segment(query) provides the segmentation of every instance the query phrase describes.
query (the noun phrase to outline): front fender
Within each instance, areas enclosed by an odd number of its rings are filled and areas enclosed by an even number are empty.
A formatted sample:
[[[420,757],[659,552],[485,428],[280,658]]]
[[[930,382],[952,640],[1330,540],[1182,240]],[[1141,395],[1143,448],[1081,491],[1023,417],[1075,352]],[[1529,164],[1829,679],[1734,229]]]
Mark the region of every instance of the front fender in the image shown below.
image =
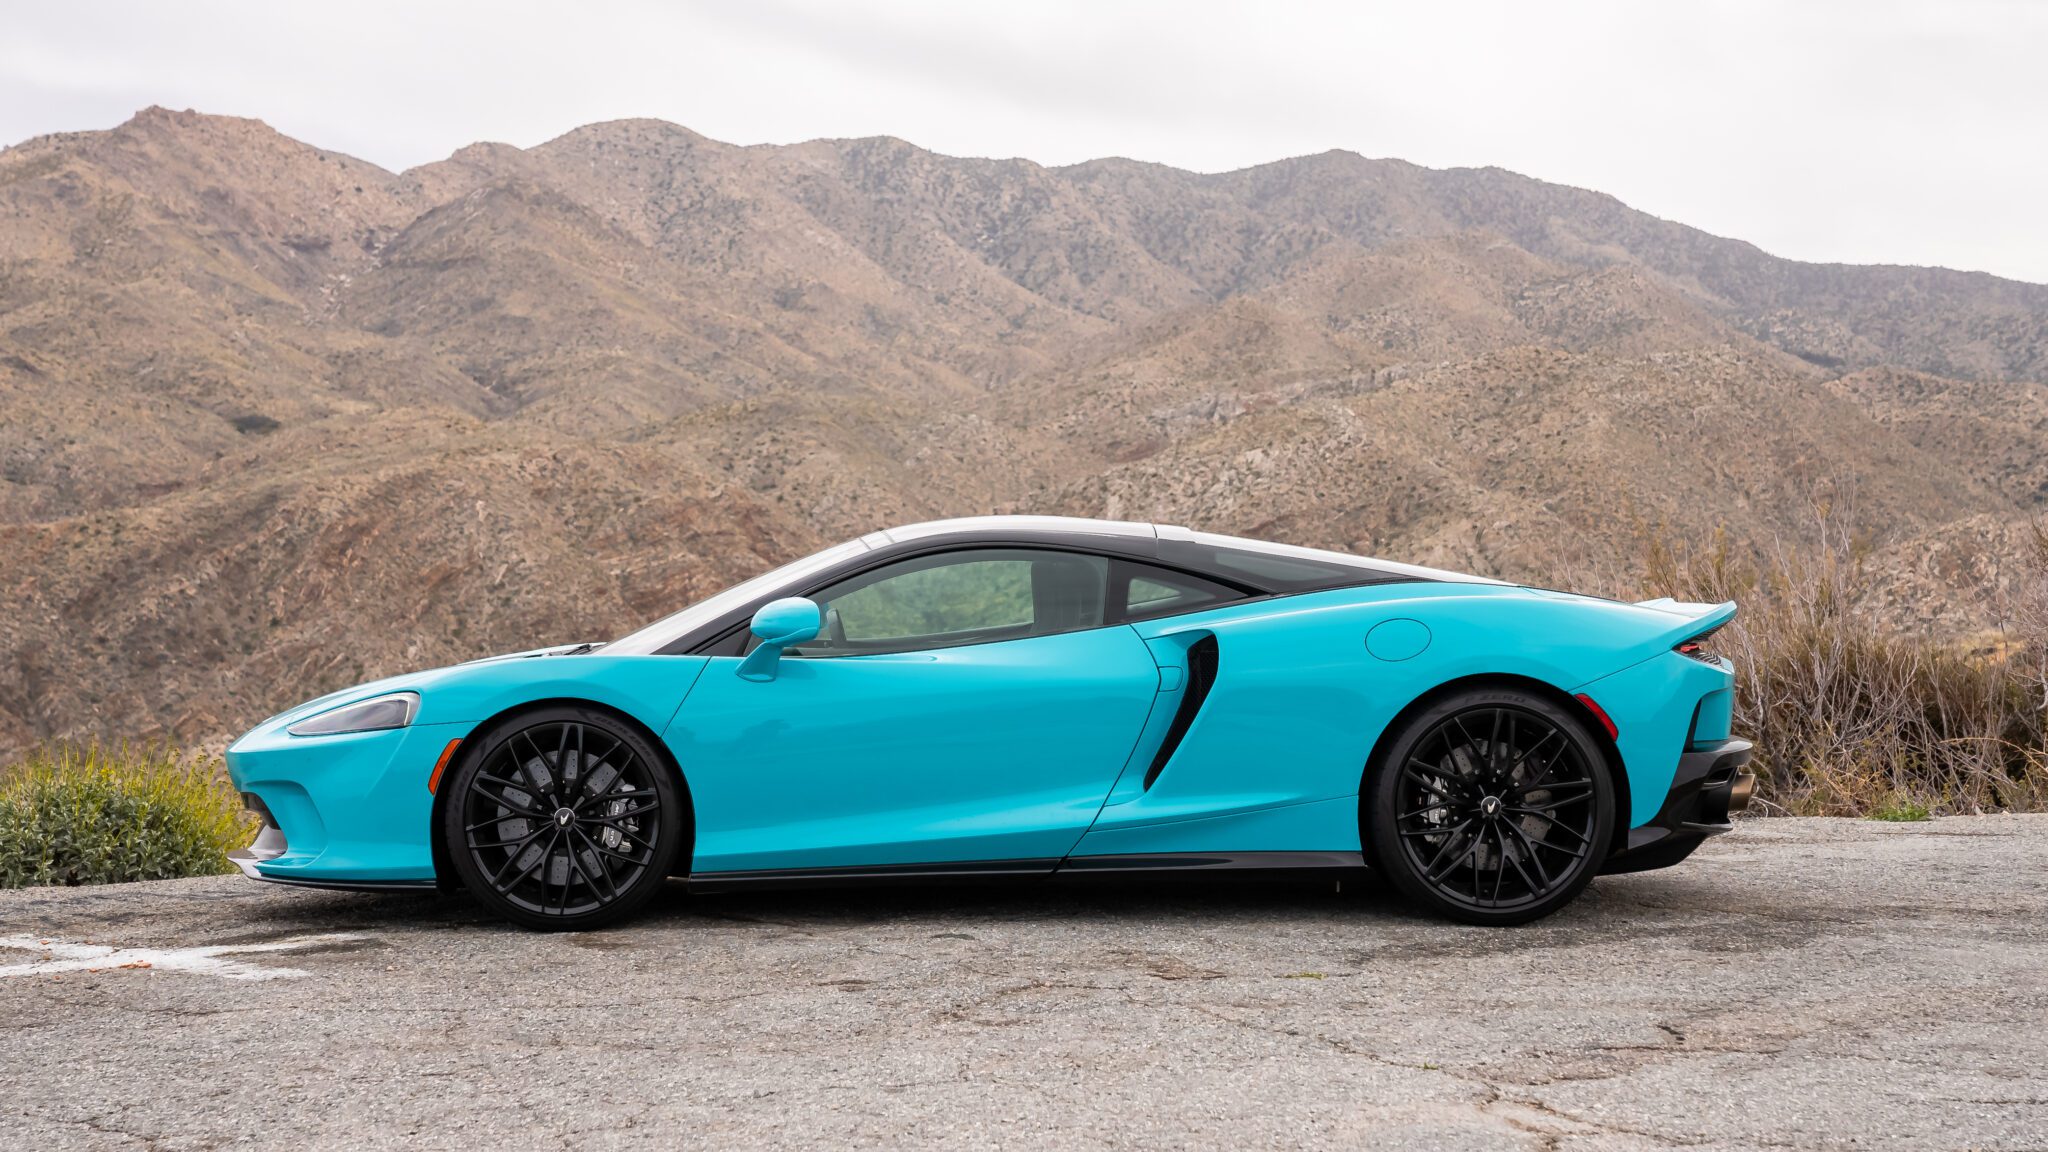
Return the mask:
[[[584,656],[547,656],[460,665],[419,675],[408,687],[422,694],[418,723],[474,725],[508,710],[543,700],[563,699],[587,701],[624,712],[659,736],[706,665],[706,657],[687,655],[606,656],[602,652]]]

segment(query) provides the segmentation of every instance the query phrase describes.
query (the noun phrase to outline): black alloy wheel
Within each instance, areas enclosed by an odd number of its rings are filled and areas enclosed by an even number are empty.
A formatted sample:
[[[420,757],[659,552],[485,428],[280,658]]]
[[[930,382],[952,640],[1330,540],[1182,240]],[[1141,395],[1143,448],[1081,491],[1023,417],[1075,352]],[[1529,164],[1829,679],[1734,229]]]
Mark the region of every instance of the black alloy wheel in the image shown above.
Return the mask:
[[[679,854],[685,826],[684,800],[672,769],[643,736],[601,711],[566,707],[525,714],[482,735],[476,755],[465,755],[451,782],[443,813],[443,841],[467,889],[494,912],[532,928],[586,929],[621,919],[639,908],[661,888]]]
[[[1605,857],[1613,830],[1614,798],[1606,758],[1583,722],[1550,700],[1514,689],[1469,692],[1438,703],[1413,719],[1396,738],[1371,790],[1363,828],[1378,865],[1409,899],[1454,918],[1478,924],[1512,924],[1538,918],[1569,902],[1594,876]]]

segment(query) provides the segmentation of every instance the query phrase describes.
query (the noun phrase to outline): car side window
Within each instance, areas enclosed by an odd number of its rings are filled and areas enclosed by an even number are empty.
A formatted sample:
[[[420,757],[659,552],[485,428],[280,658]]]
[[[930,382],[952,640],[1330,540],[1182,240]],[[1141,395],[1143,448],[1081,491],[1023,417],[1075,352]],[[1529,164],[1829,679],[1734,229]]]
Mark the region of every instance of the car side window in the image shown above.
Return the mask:
[[[1240,591],[1195,576],[1128,562],[1119,563],[1117,582],[1124,620],[1139,621],[1191,612],[1242,598]]]
[[[819,639],[788,650],[788,654],[814,657],[912,651],[1000,641],[1098,627],[1105,623],[1110,562],[1102,557],[1046,550],[991,548],[964,550],[908,559],[847,579],[812,595],[826,613]]]

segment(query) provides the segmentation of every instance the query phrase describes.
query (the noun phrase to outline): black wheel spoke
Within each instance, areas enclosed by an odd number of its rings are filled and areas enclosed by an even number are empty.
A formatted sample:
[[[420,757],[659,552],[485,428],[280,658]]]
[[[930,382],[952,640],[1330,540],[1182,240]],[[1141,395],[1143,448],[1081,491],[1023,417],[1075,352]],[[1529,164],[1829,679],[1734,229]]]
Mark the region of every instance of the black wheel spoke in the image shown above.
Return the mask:
[[[619,861],[636,865],[644,865],[649,862],[645,857],[619,851],[614,848],[607,846],[597,839],[591,839],[590,843],[599,854]]]
[[[1578,795],[1555,800],[1545,799],[1532,802],[1526,800],[1519,804],[1510,806],[1513,810],[1533,813],[1552,814],[1558,809],[1577,805],[1594,799],[1591,795]]]
[[[563,876],[561,911],[564,915],[568,914],[571,895],[577,884],[579,877],[583,879],[585,888],[594,896],[595,891],[589,884],[580,867],[574,842],[572,825],[569,829],[564,829],[561,838],[561,847],[565,864]]]
[[[544,796],[550,793],[548,782],[543,780],[538,774],[542,767],[548,766],[547,758],[530,732],[523,732],[518,735],[525,739],[530,753],[529,757],[519,758],[518,766],[533,785],[536,794]]]
[[[1581,832],[1541,811],[1516,809],[1512,811],[1520,815],[1532,816],[1545,821],[1547,825],[1543,838],[1534,842],[1541,847],[1545,847],[1557,852],[1580,856],[1585,854],[1586,848],[1574,849],[1551,843],[1548,836],[1549,831],[1562,831],[1578,840],[1589,849],[1591,841]]]
[[[1468,761],[1475,769],[1484,762],[1482,750],[1479,743],[1471,734],[1465,725],[1462,714],[1453,717],[1456,726],[1466,748]]]
[[[1567,762],[1568,744],[1561,746],[1545,763],[1543,771],[1533,777],[1531,783],[1523,787],[1524,793],[1540,788],[1561,765]]]
[[[597,870],[595,874],[585,872],[586,879],[591,882],[594,889],[599,887],[601,878],[602,891],[598,894],[607,901],[617,898],[618,893],[608,867],[604,861],[607,851],[593,840],[581,828],[573,828],[574,833],[590,851]],[[609,853],[615,857],[619,854]]]
[[[525,837],[515,837],[510,839],[494,841],[471,841],[469,846],[474,849],[490,849],[509,848],[529,842]]]
[[[1470,873],[1471,889],[1471,898],[1474,903],[1480,902],[1480,890],[1483,880],[1481,871],[1486,833],[1490,829],[1490,825],[1483,825],[1475,835],[1470,857],[1471,861]]]
[[[1454,802],[1458,797],[1456,792],[1445,790],[1453,776],[1437,766],[1426,765],[1417,760],[1411,759],[1403,769],[1404,776],[1440,798]]]
[[[507,881],[506,876],[525,855],[527,850],[547,829],[542,829],[534,832],[519,842],[510,852],[502,869],[491,877],[492,885],[502,891],[526,877],[534,868],[535,864],[526,865]],[[545,861],[545,852],[539,859]]]
[[[1535,895],[1539,896],[1550,889],[1551,881],[1531,841],[1517,823],[1509,821],[1504,824],[1516,838],[1530,862],[1537,870],[1540,883],[1531,880],[1527,872],[1523,867],[1521,855],[1514,858],[1514,867],[1521,876],[1526,887]]]
[[[1576,797],[1591,796],[1593,789],[1592,781],[1570,781],[1544,785],[1539,787],[1533,785],[1523,790],[1524,795],[1534,792],[1541,792],[1549,799],[1555,800],[1564,797]]]
[[[1454,837],[1442,847],[1426,871],[1429,879],[1434,882],[1449,874],[1470,855],[1469,846],[1476,845],[1478,837],[1476,833],[1467,840],[1461,841]],[[1467,845],[1468,849],[1452,855],[1452,850],[1461,844]],[[1458,829],[1462,832],[1473,825],[1469,822]],[[1444,861],[1440,867],[1436,861]]]
[[[1537,751],[1554,739],[1562,739],[1563,733],[1559,730],[1554,729],[1519,754],[1505,775],[1511,776],[1518,770],[1522,768]],[[1525,790],[1534,786],[1533,779],[1531,784],[1523,786]]]
[[[631,789],[619,791],[593,794],[592,798],[610,801],[640,799],[658,796],[658,792],[652,789]]]
[[[601,899],[609,899],[599,892],[598,888],[584,868],[578,850],[574,844],[570,843],[565,848],[565,853],[568,864],[565,876],[563,911],[566,915],[568,903],[567,893],[572,878],[580,879],[585,887],[589,889],[592,895]]]
[[[616,792],[593,793],[576,802],[573,806],[580,816],[586,807],[592,804],[607,804],[613,801],[640,799],[657,797],[658,793],[651,789],[629,789]]]
[[[575,763],[579,771],[581,766],[582,724],[564,724],[562,730],[556,761],[557,793],[565,804],[575,795],[573,784],[575,774],[572,770],[570,754],[573,743],[578,754]]]
[[[625,777],[626,773],[636,762],[632,752],[621,742],[616,742],[602,755],[594,758],[593,764],[599,767],[611,762],[615,772],[614,782]],[[588,783],[598,775],[594,769],[586,769],[575,795],[567,798],[567,804],[580,812],[586,806],[592,803],[618,798],[618,793],[606,791],[593,792],[588,789]],[[615,764],[613,758],[623,755]]]
[[[462,795],[460,844],[488,887],[478,887],[526,914],[556,920],[597,910],[646,887],[648,872],[660,859],[666,787],[658,766],[635,754],[627,739],[604,725],[572,719],[534,724],[510,733],[471,771]],[[504,835],[516,827],[523,835]]]
[[[545,814],[530,805],[514,800],[506,793],[491,793],[484,785],[492,785],[501,789],[527,793],[528,789],[514,782],[479,772],[472,782],[472,791],[485,796],[500,805],[519,814],[544,818]]]
[[[1451,712],[1414,742],[1393,783],[1394,834],[1413,875],[1445,901],[1477,910],[1511,910],[1544,900],[1582,875],[1595,831],[1599,778],[1581,740],[1539,708],[1491,702]]]
[[[1501,829],[1502,822],[1497,822],[1493,825],[1497,851],[1500,858],[1495,862],[1494,873],[1494,882],[1490,902],[1496,905],[1500,904],[1501,888],[1506,872],[1507,848],[1504,834]]]
[[[559,830],[550,822],[549,829],[551,834],[542,849],[538,862],[538,877],[540,911],[544,914],[548,913],[551,886],[550,879],[554,857],[554,850],[559,840]]]
[[[1404,838],[1410,838],[1443,835],[1455,830],[1451,825],[1438,825],[1409,829],[1399,830],[1398,835]]]
[[[640,839],[635,833],[608,820],[597,820],[596,824],[618,834],[624,842],[642,851],[652,851],[652,845]]]

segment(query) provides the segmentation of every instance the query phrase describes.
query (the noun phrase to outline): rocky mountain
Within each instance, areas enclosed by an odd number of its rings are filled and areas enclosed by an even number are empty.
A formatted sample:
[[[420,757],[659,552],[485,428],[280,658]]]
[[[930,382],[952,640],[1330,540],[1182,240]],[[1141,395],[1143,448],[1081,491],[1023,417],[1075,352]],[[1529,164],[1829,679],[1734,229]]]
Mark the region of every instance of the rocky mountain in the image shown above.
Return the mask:
[[[1439,171],[1336,152],[1212,176],[1116,159],[1063,167],[939,156],[891,138],[736,148],[659,121],[595,124],[529,150],[483,143],[401,174],[285,138],[257,122],[150,108],[114,130],[43,137],[0,151],[0,749],[66,735],[215,740],[291,702],[371,675],[561,640],[603,639],[786,557],[881,525],[947,514],[1023,510],[1166,520],[1554,583],[1629,562],[1646,527],[1761,546],[1804,531],[1815,496],[1852,496],[1874,560],[1895,575],[1897,614],[1931,630],[1967,631],[2008,531],[2048,504],[2048,287],[1942,269],[1805,265],[1638,212],[1609,197],[1489,169]]]

